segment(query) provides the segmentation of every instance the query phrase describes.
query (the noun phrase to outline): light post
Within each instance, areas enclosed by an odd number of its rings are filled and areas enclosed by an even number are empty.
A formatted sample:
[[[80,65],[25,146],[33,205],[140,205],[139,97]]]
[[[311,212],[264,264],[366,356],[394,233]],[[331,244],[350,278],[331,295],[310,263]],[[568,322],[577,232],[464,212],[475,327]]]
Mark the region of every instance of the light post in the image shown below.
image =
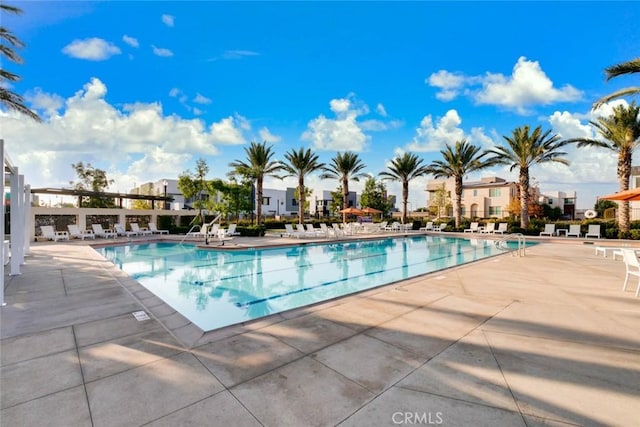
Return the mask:
[[[164,192],[164,209],[167,210],[168,208],[168,203],[166,199],[167,197],[167,192],[168,182],[165,178],[165,180],[163,180]]]

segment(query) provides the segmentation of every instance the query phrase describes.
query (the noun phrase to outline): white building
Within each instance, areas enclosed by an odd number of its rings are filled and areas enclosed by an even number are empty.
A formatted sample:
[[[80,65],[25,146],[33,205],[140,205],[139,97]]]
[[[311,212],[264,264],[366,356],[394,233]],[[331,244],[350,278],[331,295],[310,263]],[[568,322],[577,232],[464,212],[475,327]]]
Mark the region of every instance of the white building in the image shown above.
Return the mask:
[[[576,219],[576,205],[577,195],[575,191],[568,192],[556,191],[547,191],[540,194],[539,202],[549,205],[552,208],[559,208],[562,212],[563,216],[567,217],[570,219]]]

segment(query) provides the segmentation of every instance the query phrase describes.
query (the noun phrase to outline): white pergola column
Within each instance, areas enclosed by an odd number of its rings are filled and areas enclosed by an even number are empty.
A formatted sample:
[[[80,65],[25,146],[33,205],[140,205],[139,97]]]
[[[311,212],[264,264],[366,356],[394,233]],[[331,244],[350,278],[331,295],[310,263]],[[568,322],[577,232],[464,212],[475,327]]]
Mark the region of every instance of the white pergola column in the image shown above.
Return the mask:
[[[31,192],[31,185],[24,185],[24,198],[23,209],[24,213],[23,220],[23,228],[24,232],[23,241],[23,265],[24,263],[24,256],[30,253],[30,243],[31,227],[30,214],[32,197]]]
[[[23,262],[22,254],[24,247],[23,239],[24,233],[21,225],[24,218],[24,214],[22,208],[22,203],[24,189],[23,186],[23,180],[18,171],[17,166],[10,178],[11,188],[11,210],[10,214],[11,228],[10,236],[11,242],[11,252],[10,275],[21,275],[20,266]]]

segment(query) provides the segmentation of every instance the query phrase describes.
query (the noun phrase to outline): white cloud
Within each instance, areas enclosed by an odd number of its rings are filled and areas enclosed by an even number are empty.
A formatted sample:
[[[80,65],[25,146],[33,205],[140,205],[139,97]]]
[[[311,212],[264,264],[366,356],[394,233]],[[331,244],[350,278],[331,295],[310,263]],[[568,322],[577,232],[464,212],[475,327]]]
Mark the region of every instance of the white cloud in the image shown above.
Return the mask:
[[[199,93],[198,92],[193,100],[194,103],[201,104],[211,104],[212,102],[212,100]]]
[[[165,115],[160,103],[131,103],[119,108],[109,103],[106,98],[107,88],[99,79],[94,78],[56,109],[59,95],[39,95],[41,108],[49,108],[50,114],[43,123],[37,123],[13,112],[0,112],[3,135],[10,153],[20,153],[16,160],[30,183],[35,187],[65,186],[75,177],[70,165],[78,161],[89,162],[106,171],[110,177],[124,176],[137,178],[138,183],[150,179],[149,175],[158,171],[175,176],[187,168],[186,162],[195,152],[199,156],[219,154],[219,145],[242,144],[246,142],[243,131],[248,122],[245,118],[226,117],[209,125],[199,119],[183,119],[174,115]],[[116,182],[115,189],[128,190],[127,185]],[[148,166],[158,167],[156,171]]]
[[[581,100],[583,95],[581,91],[568,84],[560,88],[556,88],[537,61],[529,61],[524,57],[520,57],[514,67],[511,76],[506,76],[500,73],[488,73],[483,76],[468,76],[443,70],[433,73],[427,80],[428,85],[442,89],[435,95],[439,100],[448,101],[453,99],[463,92],[468,95],[478,104],[494,105],[515,111],[520,114],[529,114],[532,107],[539,105],[548,105],[560,102],[572,102]]]
[[[43,92],[39,87],[25,94],[25,100],[31,105],[33,109],[40,111],[44,111],[46,118],[56,114],[59,109],[64,105],[64,100],[61,96],[54,94],[50,94]]]
[[[272,134],[267,127],[264,127],[259,130],[259,133],[260,141],[265,141],[269,143],[273,143],[280,142],[282,138],[279,136]]]
[[[416,135],[407,146],[407,151],[416,151],[420,152],[437,151],[443,149],[445,144],[451,144],[465,137],[464,131],[459,127],[462,121],[456,110],[451,109],[442,117],[438,119],[435,126],[431,115],[427,115],[421,120],[420,127],[416,129]]]
[[[387,113],[385,108],[383,104],[382,103],[378,103],[376,107],[376,112],[383,117],[387,117]]]
[[[161,17],[161,20],[166,26],[170,27],[174,27],[174,25],[175,17],[171,15],[167,14],[163,14]]]
[[[108,59],[113,56],[121,53],[120,49],[112,43],[100,38],[90,38],[82,40],[76,39],[62,49],[62,52],[71,57],[95,61],[100,61]]]
[[[229,50],[224,52],[222,56],[224,60],[225,59],[241,59],[246,57],[257,56],[261,55],[257,52],[246,50]]]
[[[335,99],[330,100],[330,109],[336,114],[336,119],[328,119],[322,114],[308,123],[307,129],[302,135],[301,139],[310,141],[315,149],[321,150],[342,151],[346,150],[355,151],[363,151],[371,138],[365,134],[356,120],[359,115],[368,113],[368,108],[365,104],[359,107],[355,107],[352,102],[353,94],[349,98]]]
[[[159,48],[152,44],[152,48],[153,52],[156,56],[165,57],[171,57],[174,55],[172,51],[168,49],[164,48]]]
[[[459,95],[459,90],[463,85],[465,81],[465,77],[459,74],[449,72],[445,70],[440,70],[437,72],[432,74],[426,81],[430,86],[438,87],[442,90],[436,94],[437,99],[444,101],[450,101]]]
[[[127,44],[132,47],[137,48],[139,47],[139,43],[137,39],[133,37],[131,37],[127,35],[123,35],[122,40]]]

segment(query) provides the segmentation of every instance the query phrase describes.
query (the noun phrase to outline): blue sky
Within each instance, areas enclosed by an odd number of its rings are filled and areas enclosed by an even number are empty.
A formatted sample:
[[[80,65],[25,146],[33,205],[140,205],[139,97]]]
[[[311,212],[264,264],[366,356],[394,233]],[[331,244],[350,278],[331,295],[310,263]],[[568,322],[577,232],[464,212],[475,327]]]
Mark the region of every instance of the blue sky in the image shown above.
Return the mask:
[[[640,3],[632,2],[233,2],[8,2],[24,9],[21,16],[2,15],[2,22],[28,45],[21,52],[26,63],[19,66],[3,62],[3,67],[20,75],[23,80],[13,86],[44,119],[42,125],[0,109],[0,135],[6,142],[10,154],[32,187],[61,187],[76,178],[70,164],[83,160],[103,169],[115,181],[112,190],[126,191],[135,184],[176,177],[202,157],[210,164],[210,178],[226,176],[229,161],[245,158],[243,148],[252,140],[269,142],[280,159],[290,148],[312,147],[326,163],[340,150],[359,151],[369,173],[378,174],[397,153],[413,151],[428,162],[439,158],[443,145],[464,138],[489,149],[519,125],[542,126],[564,137],[593,136],[587,121],[610,111],[611,104],[593,113],[592,101],[621,87],[638,85],[635,75],[605,82],[603,68],[638,56],[640,49]],[[544,191],[578,191],[578,207],[591,208],[597,196],[617,191],[616,156],[601,150],[568,148],[571,168],[560,165],[534,166],[532,176]],[[409,198],[414,209],[425,204],[425,179],[413,181]],[[502,167],[471,175],[469,179],[495,175],[514,180],[517,175]],[[334,190],[338,182],[311,177],[306,181],[316,189]],[[295,186],[294,180],[268,181],[270,187]],[[400,195],[398,184],[388,183],[390,192]]]

